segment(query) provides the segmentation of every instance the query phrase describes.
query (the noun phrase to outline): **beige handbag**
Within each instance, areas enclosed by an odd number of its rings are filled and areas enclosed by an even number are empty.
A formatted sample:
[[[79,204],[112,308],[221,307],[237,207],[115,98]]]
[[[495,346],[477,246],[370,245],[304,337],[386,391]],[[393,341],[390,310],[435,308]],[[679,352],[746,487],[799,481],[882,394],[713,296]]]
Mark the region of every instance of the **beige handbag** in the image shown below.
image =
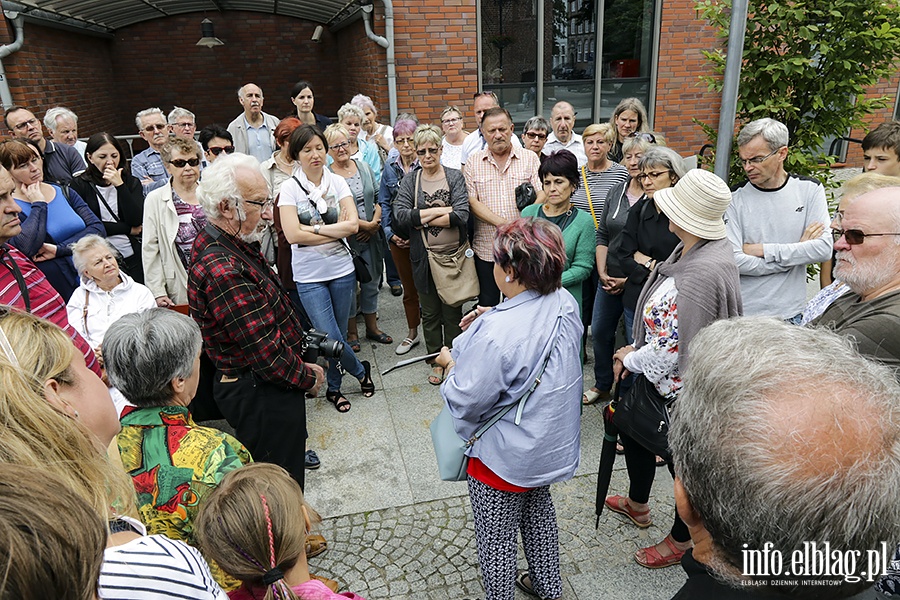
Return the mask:
[[[467,239],[453,253],[437,253],[428,248],[424,228],[421,232],[433,281],[437,292],[442,302],[452,307],[456,307],[471,299],[478,297],[480,290],[474,260],[474,254]]]

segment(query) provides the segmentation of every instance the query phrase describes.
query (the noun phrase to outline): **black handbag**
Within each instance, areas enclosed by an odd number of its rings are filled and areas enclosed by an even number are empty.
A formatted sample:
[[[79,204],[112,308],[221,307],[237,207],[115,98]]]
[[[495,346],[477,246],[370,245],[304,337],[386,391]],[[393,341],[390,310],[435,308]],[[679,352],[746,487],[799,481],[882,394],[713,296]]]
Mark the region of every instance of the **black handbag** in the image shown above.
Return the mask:
[[[671,461],[671,453],[668,446],[669,411],[674,401],[661,396],[651,382],[641,374],[636,374],[632,386],[620,401],[613,416],[613,423],[620,432],[633,439],[647,450],[663,458],[667,461]]]
[[[517,208],[520,212],[535,202],[537,198],[537,194],[533,185],[529,182],[524,182],[515,188],[515,195]]]
[[[352,257],[356,278],[359,283],[368,283],[372,281],[372,276],[367,261],[356,251],[350,246],[346,239],[342,238],[341,241]]]

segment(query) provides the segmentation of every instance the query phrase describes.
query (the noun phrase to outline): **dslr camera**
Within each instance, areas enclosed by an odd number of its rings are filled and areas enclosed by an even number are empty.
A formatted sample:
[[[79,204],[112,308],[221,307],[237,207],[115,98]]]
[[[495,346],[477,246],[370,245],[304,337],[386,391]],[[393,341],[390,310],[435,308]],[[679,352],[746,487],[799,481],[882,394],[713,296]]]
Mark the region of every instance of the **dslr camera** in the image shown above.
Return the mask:
[[[339,341],[329,339],[326,333],[318,331],[314,329],[309,329],[305,334],[302,341],[302,358],[305,363],[315,363],[320,356],[328,359],[333,358],[338,359],[342,356],[344,349],[344,344]]]

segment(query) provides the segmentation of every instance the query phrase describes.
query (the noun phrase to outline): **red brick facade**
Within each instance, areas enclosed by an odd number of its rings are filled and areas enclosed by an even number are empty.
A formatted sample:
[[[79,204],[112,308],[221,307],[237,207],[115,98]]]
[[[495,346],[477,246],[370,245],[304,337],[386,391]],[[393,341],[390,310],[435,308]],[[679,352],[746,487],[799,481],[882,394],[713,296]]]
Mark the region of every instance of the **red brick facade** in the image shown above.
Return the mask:
[[[195,13],[144,22],[116,31],[112,38],[97,37],[26,23],[24,48],[3,60],[14,101],[33,110],[41,118],[46,109],[59,103],[77,112],[82,136],[106,129],[117,134],[136,134],[132,115],[151,105],[169,111],[175,103],[196,112],[199,126],[214,122],[226,124],[240,112],[235,89],[249,80],[261,85],[266,95],[265,110],[280,117],[292,111],[288,91],[298,79],[309,79],[316,93],[316,111],[331,116],[356,93],[371,95],[386,123],[389,111],[385,50],[366,38],[361,20],[332,33],[327,28],[319,44],[310,40],[317,23],[258,12],[230,11],[210,15],[217,35],[226,45],[210,49],[196,46],[203,14]],[[472,129],[470,103],[478,78],[475,0],[394,0],[398,110],[414,112],[423,121],[436,122],[443,107],[457,103]],[[662,5],[654,127],[665,134],[671,145],[684,155],[696,153],[707,140],[693,118],[716,124],[719,100],[697,77],[709,70],[700,52],[720,43],[698,18],[692,0],[673,0]],[[383,5],[376,3],[372,26],[377,35],[385,35]],[[897,79],[872,92],[896,98]],[[891,117],[894,102],[869,121],[875,125]],[[0,43],[10,43],[13,38],[10,26],[0,31]],[[853,145],[849,158],[850,164],[860,164],[861,152]],[[854,130],[854,138],[865,134]]]

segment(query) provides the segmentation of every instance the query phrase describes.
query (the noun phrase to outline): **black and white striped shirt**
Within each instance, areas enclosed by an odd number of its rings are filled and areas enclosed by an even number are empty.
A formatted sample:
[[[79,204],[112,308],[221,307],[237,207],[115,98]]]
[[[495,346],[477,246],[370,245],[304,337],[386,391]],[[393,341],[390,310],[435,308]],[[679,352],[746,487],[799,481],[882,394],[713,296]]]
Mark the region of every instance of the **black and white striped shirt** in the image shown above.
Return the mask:
[[[213,579],[208,566],[199,551],[180,541],[172,540],[162,535],[152,535],[137,539],[122,545],[105,549],[99,584],[99,595],[101,599],[141,600],[173,599],[198,600],[227,600],[228,596]]]

